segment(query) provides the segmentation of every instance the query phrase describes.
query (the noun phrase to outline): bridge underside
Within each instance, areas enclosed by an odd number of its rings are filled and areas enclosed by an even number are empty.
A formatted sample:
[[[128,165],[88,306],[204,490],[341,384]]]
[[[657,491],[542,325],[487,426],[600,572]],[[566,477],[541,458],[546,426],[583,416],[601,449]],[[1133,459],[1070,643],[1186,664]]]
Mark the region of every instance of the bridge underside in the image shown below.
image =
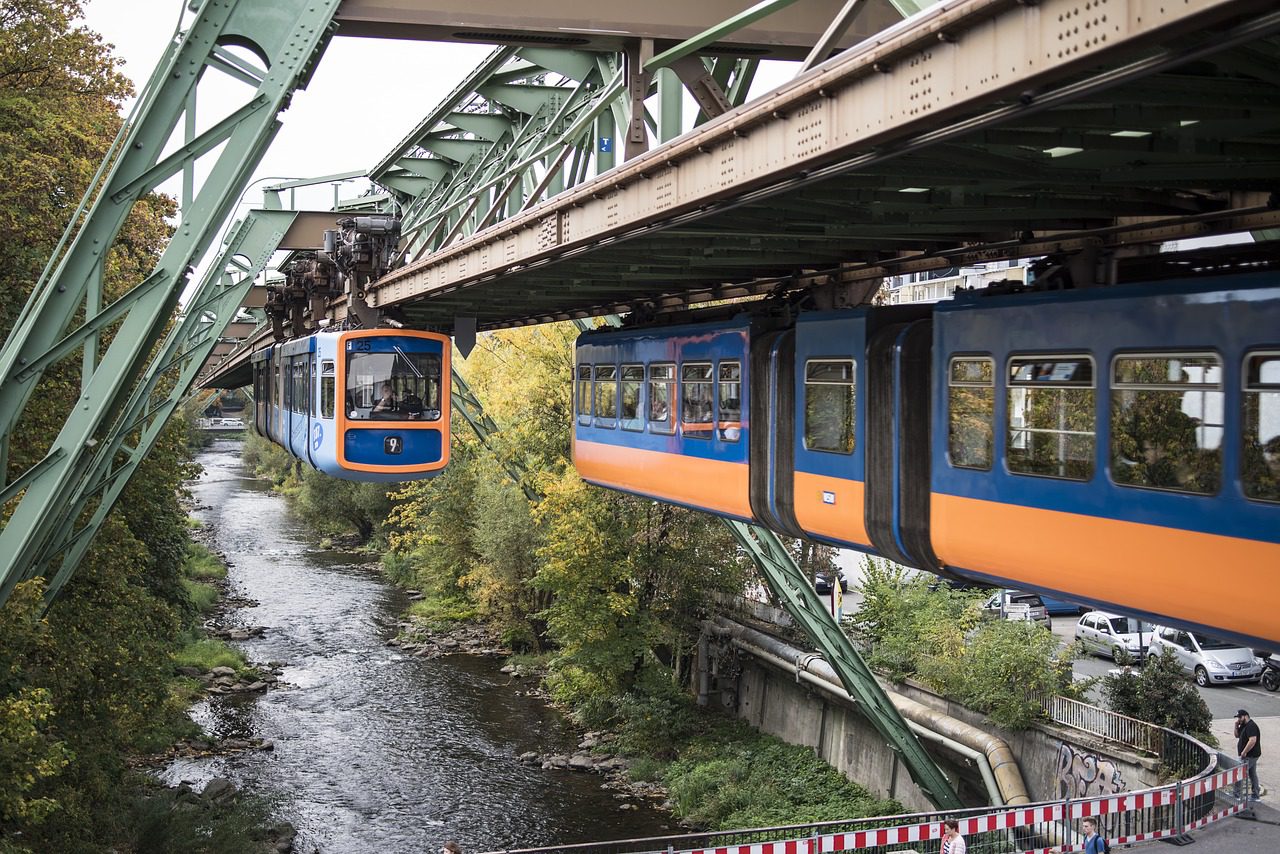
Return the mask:
[[[1280,225],[1274,193],[1280,152],[1280,16],[1269,3],[1236,2],[1170,27],[1114,33],[1115,49],[1100,46],[1113,31],[1102,4],[1048,3],[992,22],[935,15],[933,21],[850,51],[807,76],[568,192],[373,283],[370,301],[418,326],[451,330],[458,316],[473,316],[484,329],[635,310],[662,311],[702,301],[838,281],[877,281],[885,275],[991,260],[1094,249],[1124,257],[1146,254],[1166,239],[1265,229]],[[1159,273],[1146,262],[1122,268]],[[1093,52],[1083,61],[1051,58]],[[1019,76],[1023,64],[1037,71]]]

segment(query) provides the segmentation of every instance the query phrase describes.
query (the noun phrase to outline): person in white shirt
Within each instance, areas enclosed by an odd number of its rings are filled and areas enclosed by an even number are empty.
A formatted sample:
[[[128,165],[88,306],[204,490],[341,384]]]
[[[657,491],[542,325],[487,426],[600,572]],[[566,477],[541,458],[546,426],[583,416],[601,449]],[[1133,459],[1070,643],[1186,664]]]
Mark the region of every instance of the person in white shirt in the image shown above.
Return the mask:
[[[960,834],[958,821],[953,819],[944,820],[944,834],[939,854],[968,854],[964,837]]]

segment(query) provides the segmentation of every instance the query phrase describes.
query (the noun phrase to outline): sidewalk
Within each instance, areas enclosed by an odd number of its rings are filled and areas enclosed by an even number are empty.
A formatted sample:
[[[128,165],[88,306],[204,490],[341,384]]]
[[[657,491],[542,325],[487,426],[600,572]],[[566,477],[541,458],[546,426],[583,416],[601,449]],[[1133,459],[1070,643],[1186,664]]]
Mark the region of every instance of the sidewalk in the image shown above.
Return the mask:
[[[1263,803],[1257,806],[1249,813],[1225,819],[1193,833],[1194,846],[1188,850],[1188,854],[1276,854],[1280,849],[1280,811]],[[1154,854],[1161,850],[1171,851],[1173,846],[1156,842],[1145,845],[1145,851]]]

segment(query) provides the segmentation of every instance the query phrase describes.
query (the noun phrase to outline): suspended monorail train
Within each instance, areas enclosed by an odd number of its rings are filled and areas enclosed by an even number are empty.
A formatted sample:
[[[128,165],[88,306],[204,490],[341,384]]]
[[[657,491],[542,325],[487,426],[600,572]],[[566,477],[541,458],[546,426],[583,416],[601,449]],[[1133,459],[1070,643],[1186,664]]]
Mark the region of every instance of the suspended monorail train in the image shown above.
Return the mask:
[[[579,337],[576,358],[574,460],[579,473],[592,483],[720,514],[969,580],[1019,587],[1272,646],[1280,642],[1280,275],[1261,273],[1051,293],[962,293],[944,304],[801,312],[793,322],[740,316],[691,325],[591,331]]]
[[[256,432],[286,449],[290,454],[328,475],[354,481],[395,482],[426,478],[439,474],[448,463],[450,443],[450,337],[430,332],[377,328],[357,330],[326,330],[261,349],[252,355],[255,401],[254,425]]]

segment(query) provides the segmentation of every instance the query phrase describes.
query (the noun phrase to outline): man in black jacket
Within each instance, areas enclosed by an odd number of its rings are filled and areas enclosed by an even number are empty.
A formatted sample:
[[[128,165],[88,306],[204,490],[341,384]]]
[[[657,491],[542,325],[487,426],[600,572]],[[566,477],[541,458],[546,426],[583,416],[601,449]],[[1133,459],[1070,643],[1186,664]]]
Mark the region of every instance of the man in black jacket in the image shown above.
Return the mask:
[[[1252,721],[1248,712],[1241,708],[1236,714],[1235,731],[1239,759],[1247,766],[1248,780],[1252,790],[1251,800],[1259,801],[1261,789],[1257,772],[1257,762],[1261,755],[1260,732],[1258,725]],[[1237,795],[1241,794],[1243,781],[1236,786]]]

